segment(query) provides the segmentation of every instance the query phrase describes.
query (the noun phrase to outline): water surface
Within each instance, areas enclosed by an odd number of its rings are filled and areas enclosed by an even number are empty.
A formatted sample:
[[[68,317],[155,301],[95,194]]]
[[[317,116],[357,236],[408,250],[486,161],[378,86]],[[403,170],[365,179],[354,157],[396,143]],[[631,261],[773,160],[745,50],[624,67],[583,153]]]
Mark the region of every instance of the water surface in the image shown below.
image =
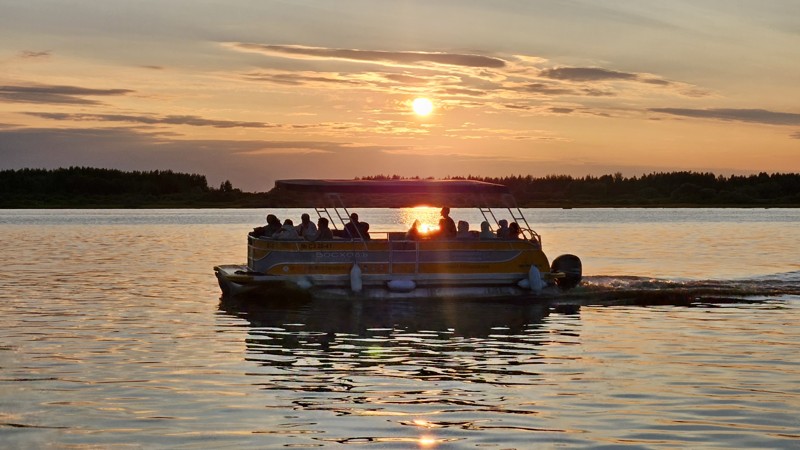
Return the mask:
[[[542,236],[549,257],[571,252],[582,257],[587,282],[564,302],[310,302],[291,305],[277,298],[257,304],[221,300],[211,267],[246,260],[245,233],[264,219],[262,210],[0,210],[0,439],[7,448],[342,448],[347,445],[362,448],[797,448],[800,444],[800,360],[796,356],[800,338],[800,210],[632,209],[525,210],[530,223]],[[436,217],[436,211],[364,209],[357,212],[377,231],[388,231],[394,221],[410,224],[415,216]],[[475,229],[482,218],[468,210],[453,209],[453,218],[469,220]],[[301,210],[280,210],[279,217],[298,219]]]

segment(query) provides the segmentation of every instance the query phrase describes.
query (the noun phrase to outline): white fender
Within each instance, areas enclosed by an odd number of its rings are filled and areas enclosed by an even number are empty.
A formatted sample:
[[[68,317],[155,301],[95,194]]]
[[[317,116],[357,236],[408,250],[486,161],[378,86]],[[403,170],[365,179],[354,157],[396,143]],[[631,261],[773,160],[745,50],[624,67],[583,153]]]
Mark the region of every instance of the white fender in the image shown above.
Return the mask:
[[[386,284],[390,291],[397,292],[409,292],[413,291],[416,287],[415,281],[408,279],[395,279],[390,281]]]
[[[311,288],[313,284],[309,278],[305,277],[298,279],[296,283],[299,288],[305,290],[307,290]]]
[[[540,272],[536,266],[532,265],[529,271],[528,275],[528,279],[530,288],[535,294],[539,294],[542,292],[544,285]]]
[[[356,293],[361,292],[363,286],[361,274],[362,274],[361,270],[357,263],[353,265],[350,274],[351,290]]]

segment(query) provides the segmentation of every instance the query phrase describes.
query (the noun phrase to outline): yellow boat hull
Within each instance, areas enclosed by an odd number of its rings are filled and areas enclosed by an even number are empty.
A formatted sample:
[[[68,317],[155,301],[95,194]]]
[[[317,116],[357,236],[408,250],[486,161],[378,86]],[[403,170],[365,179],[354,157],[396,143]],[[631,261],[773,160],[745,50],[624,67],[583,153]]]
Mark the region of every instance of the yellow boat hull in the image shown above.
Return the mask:
[[[312,297],[429,298],[471,297],[476,298],[516,297],[537,293],[535,274],[545,288],[565,274],[551,271],[548,259],[538,243],[524,240],[406,240],[402,239],[338,240],[316,242],[261,239],[250,236],[248,240],[248,262],[246,266],[229,265],[214,267],[217,277],[224,293],[231,295],[268,291],[280,295],[307,295]]]

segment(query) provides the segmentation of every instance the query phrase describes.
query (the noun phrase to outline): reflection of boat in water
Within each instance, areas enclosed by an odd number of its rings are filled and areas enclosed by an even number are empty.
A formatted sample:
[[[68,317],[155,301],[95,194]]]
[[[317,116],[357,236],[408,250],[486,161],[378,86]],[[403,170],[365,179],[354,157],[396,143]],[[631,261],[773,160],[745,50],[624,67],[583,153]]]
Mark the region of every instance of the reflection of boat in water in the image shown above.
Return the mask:
[[[579,308],[557,309],[544,302],[532,302],[518,299],[510,300],[439,299],[428,301],[412,299],[387,299],[380,301],[356,298],[347,302],[331,299],[310,299],[300,302],[270,298],[255,302],[237,297],[222,297],[219,308],[225,315],[246,321],[246,360],[265,369],[250,368],[247,372],[262,389],[285,391],[298,398],[296,404],[305,409],[348,410],[363,400],[346,401],[344,407],[335,399],[309,399],[298,393],[312,391],[316,394],[330,392],[361,397],[373,389],[388,397],[386,390],[398,381],[410,389],[409,395],[416,398],[417,385],[421,380],[458,381],[473,383],[525,383],[537,378],[543,361],[541,352],[550,345],[576,342],[580,327]],[[234,325],[239,333],[242,324],[237,320]]]
[[[302,240],[288,241],[248,236],[248,261],[246,265],[225,265],[214,267],[223,294],[230,296],[251,293],[290,295],[317,298],[496,298],[523,297],[539,294],[544,290],[568,289],[580,283],[582,272],[580,259],[573,255],[561,255],[550,264],[543,250],[541,237],[530,227],[506,186],[469,180],[400,180],[394,181],[284,180],[276,182],[276,187],[287,192],[310,196],[320,217],[325,217],[336,227],[337,220],[343,227],[350,214],[342,200],[351,195],[390,195],[412,197],[421,195],[432,200],[458,199],[461,204],[468,198],[471,205],[478,208],[488,223],[499,223],[492,208],[504,208],[520,229],[520,239],[448,238],[421,235],[412,237],[405,232],[371,233],[371,239],[361,233],[353,239],[335,239],[311,242]]]
[[[320,335],[333,334],[362,335],[368,330],[401,330],[405,332],[446,332],[453,336],[486,337],[494,333],[520,334],[528,328],[542,323],[553,311],[570,314],[579,311],[579,305],[568,308],[555,308],[547,302],[530,302],[522,300],[489,301],[466,299],[444,299],[420,303],[414,299],[388,299],[379,302],[356,298],[352,301],[344,303],[333,299],[310,299],[300,302],[289,300],[266,300],[262,302],[253,302],[234,297],[223,297],[220,304],[220,311],[245,319],[254,329],[276,329],[297,328]]]

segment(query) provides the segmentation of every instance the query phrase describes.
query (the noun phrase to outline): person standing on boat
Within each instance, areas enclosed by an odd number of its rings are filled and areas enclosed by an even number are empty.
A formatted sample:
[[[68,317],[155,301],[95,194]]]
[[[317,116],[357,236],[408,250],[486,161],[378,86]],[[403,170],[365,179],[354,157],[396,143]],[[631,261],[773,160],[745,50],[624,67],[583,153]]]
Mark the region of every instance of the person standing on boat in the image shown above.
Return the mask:
[[[309,240],[314,240],[317,233],[317,228],[314,223],[310,219],[310,215],[304,212],[301,216],[301,222],[296,228],[298,235],[302,238]]]
[[[439,221],[439,228],[438,237],[447,239],[451,239],[456,237],[457,233],[457,229],[455,223],[453,219],[449,217],[450,209],[449,207],[443,207],[441,210],[441,215],[442,217]]]

